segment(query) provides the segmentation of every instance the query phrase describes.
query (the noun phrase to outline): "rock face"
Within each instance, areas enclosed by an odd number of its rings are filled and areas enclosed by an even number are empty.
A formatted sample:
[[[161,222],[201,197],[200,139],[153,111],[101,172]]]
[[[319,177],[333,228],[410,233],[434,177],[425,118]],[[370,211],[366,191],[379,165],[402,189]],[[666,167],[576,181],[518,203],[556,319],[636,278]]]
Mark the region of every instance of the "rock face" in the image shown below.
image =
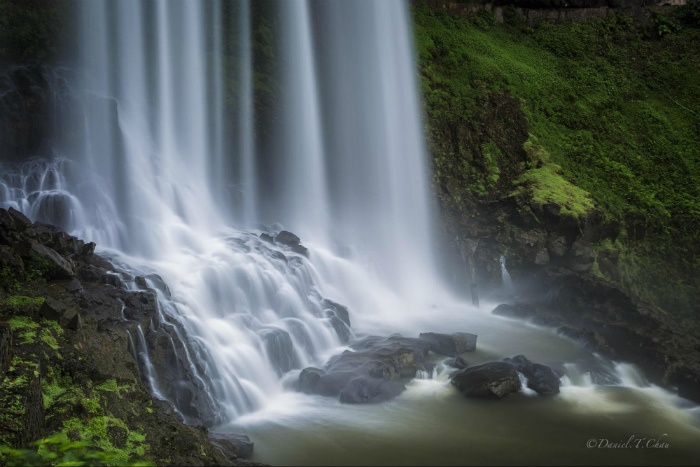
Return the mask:
[[[210,443],[207,428],[182,424],[183,418],[193,424],[216,419],[217,405],[204,397],[193,377],[194,368],[184,361],[186,343],[176,339],[176,323],[160,322],[156,292],[169,293],[159,277],[135,277],[114,267],[108,260],[93,253],[95,245],[72,237],[54,226],[31,222],[17,211],[0,209],[0,408],[0,443],[23,447],[46,435],[63,432],[71,439],[101,444],[108,454],[132,447],[144,453],[129,452],[123,455],[161,461],[165,458],[178,465],[234,465],[245,462],[237,459],[248,455],[253,443],[241,442],[235,451],[228,442],[224,447]],[[144,355],[149,356],[161,393],[177,405],[179,414],[171,404],[152,398],[144,364]],[[96,440],[86,428],[96,418],[107,421],[106,431]],[[132,446],[126,439],[146,439]]]
[[[628,361],[640,366],[655,383],[670,386],[677,386],[679,395],[700,402],[700,338],[689,333],[660,309],[637,300],[629,294],[601,279],[562,268],[546,268],[533,278],[530,294],[522,296],[523,302],[498,306],[492,313],[528,320],[538,324],[555,328],[559,333],[580,343],[593,351],[598,352],[612,359]]]
[[[517,391],[520,387],[520,380],[517,372],[515,368],[512,364],[505,362],[490,362],[461,370],[453,376],[451,381],[466,397],[489,398],[502,398],[509,394]]]
[[[551,368],[545,365],[534,363],[529,360],[523,355],[518,355],[511,358],[504,359],[504,361],[513,365],[517,371],[523,374],[527,379],[527,387],[543,395],[554,395],[560,393],[560,379]]]

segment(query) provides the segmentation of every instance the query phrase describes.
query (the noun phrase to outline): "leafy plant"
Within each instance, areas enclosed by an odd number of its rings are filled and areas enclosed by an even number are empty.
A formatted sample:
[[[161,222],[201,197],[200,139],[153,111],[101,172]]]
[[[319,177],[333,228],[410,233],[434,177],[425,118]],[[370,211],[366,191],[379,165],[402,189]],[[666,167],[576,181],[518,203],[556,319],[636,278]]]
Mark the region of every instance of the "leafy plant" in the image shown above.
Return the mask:
[[[0,446],[0,459],[7,467],[34,466],[44,466],[49,465],[63,467],[98,466],[106,466],[115,465],[115,455],[99,450],[85,442],[70,440],[65,433],[59,433],[34,442],[36,449],[17,449],[6,446]],[[119,464],[134,467],[143,467],[155,465],[151,462],[135,461],[134,462]]]

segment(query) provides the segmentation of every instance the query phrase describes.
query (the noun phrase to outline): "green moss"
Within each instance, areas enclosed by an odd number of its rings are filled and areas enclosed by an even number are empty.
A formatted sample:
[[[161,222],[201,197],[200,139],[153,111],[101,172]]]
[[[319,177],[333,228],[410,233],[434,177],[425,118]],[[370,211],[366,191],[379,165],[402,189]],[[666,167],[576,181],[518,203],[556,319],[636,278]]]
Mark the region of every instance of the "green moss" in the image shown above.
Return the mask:
[[[122,420],[108,415],[92,417],[86,421],[76,418],[70,419],[64,422],[62,432],[77,434],[78,438],[100,449],[111,457],[105,465],[122,465],[130,461],[133,456],[143,456],[147,447],[145,443],[146,438],[144,434],[138,431],[130,430]],[[111,429],[125,433],[124,447],[120,448],[114,445],[116,441],[110,434]]]
[[[99,385],[95,386],[95,389],[100,391],[111,392],[115,393],[120,396],[121,391],[128,390],[128,385],[119,386],[115,379],[110,379]]]
[[[59,383],[51,382],[53,383],[47,383],[42,384],[42,393],[44,408],[47,409],[51,408],[58,398],[60,398],[66,391],[66,387]]]
[[[42,297],[30,297],[19,295],[13,295],[4,299],[3,304],[14,307],[23,308],[27,306],[32,305],[40,306],[44,303],[45,299]]]
[[[533,162],[534,167],[524,172],[515,182],[516,189],[511,193],[515,195],[522,194],[526,192],[530,194],[534,202],[541,205],[552,203],[561,207],[561,213],[580,218],[588,214],[595,206],[590,194],[566,180],[561,173],[561,167],[548,161],[549,157],[546,151],[535,143],[528,141],[525,146],[526,151]]]

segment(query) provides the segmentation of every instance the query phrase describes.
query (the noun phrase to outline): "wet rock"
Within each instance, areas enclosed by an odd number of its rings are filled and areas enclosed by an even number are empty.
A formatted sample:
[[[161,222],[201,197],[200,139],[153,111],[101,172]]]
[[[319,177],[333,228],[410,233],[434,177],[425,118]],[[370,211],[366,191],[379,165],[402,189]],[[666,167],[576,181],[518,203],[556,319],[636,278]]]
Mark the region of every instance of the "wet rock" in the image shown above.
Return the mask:
[[[477,335],[461,332],[449,334],[445,334],[429,332],[420,334],[418,338],[429,343],[430,350],[438,354],[448,356],[456,356],[463,353],[475,350],[476,346]]]
[[[348,385],[350,381],[360,376],[358,373],[347,371],[335,371],[321,375],[315,390],[317,394],[325,396],[338,396],[343,389]]]
[[[399,335],[395,335],[388,337],[371,336],[351,344],[354,351],[348,350],[331,358],[323,369],[307,368],[300,373],[299,384],[300,390],[327,396],[339,397],[342,403],[371,403],[392,399],[406,388],[401,380],[415,377],[417,371],[425,369],[424,361],[429,351],[429,342],[415,338],[405,338]]]
[[[550,367],[540,364],[531,362],[523,355],[518,355],[511,358],[505,358],[504,361],[512,364],[518,372],[522,373],[527,379],[527,387],[543,395],[554,395],[560,393],[560,379]]]
[[[261,233],[260,235],[260,239],[264,241],[269,243],[273,243],[274,241],[274,237],[266,233]]]
[[[72,279],[76,274],[73,262],[64,258],[52,249],[34,241],[26,241],[20,248],[23,256],[36,259],[46,264],[49,269],[49,274],[53,277],[61,279]]]
[[[274,238],[274,242],[282,244],[288,246],[294,246],[300,244],[300,238],[294,234],[288,231],[283,230],[277,234]]]
[[[51,297],[46,297],[44,302],[41,306],[39,310],[39,315],[45,319],[52,320],[59,320],[61,316],[65,313],[67,308],[66,304]]]
[[[171,292],[168,286],[165,282],[160,275],[153,273],[143,276],[137,276],[134,280],[137,285],[143,289],[154,289],[159,291],[163,293],[166,298],[171,299]]]
[[[330,311],[339,318],[350,328],[350,321],[348,308],[335,302],[328,299],[323,299],[321,303],[325,310],[329,310]]]
[[[333,314],[330,318],[330,321],[340,340],[340,342],[344,344],[349,342],[352,333],[348,326],[338,317]]]
[[[254,442],[246,435],[235,433],[213,433],[209,432],[209,437],[212,443],[216,446],[221,449],[222,453],[232,462],[238,459],[249,459],[252,457],[254,450]]]
[[[299,390],[304,393],[311,394],[315,393],[317,386],[325,372],[324,370],[312,367],[309,367],[302,370],[299,376]]]
[[[490,362],[461,370],[452,377],[451,383],[467,397],[494,398],[502,398],[509,394],[517,391],[520,387],[520,380],[517,372],[515,368],[512,364],[505,362]]]
[[[25,230],[30,227],[32,223],[29,218],[28,218],[23,214],[15,209],[11,207],[6,211],[10,217],[14,222],[14,228],[21,231]]]
[[[8,246],[2,245],[0,248],[0,269],[5,268],[9,268],[9,270],[13,271],[17,274],[22,275],[24,272],[24,263],[22,259],[13,249]]]
[[[558,237],[548,239],[547,244],[547,249],[549,253],[550,257],[560,258],[567,254],[567,244],[565,236],[556,236]]]
[[[468,365],[467,361],[462,358],[461,356],[457,356],[457,357],[450,358],[445,360],[444,363],[449,366],[453,368],[460,369],[464,369],[468,367]]]
[[[394,381],[389,381],[373,378],[359,377],[350,381],[340,392],[339,399],[341,403],[361,404],[362,403],[377,403],[389,400],[397,396],[406,389],[402,383]]]
[[[595,261],[595,253],[590,243],[582,239],[578,239],[573,242],[570,253],[570,267],[573,271],[582,272],[589,271]]]
[[[538,251],[537,252],[534,259],[534,264],[540,266],[549,264],[550,260],[550,257],[548,252],[546,248],[543,248]]]
[[[64,327],[71,330],[77,331],[82,329],[84,325],[83,320],[79,313],[76,310],[71,312],[63,316],[66,320]]]
[[[289,334],[286,330],[275,328],[261,331],[261,336],[264,343],[269,361],[275,369],[279,376],[295,368],[299,367],[300,363]]]

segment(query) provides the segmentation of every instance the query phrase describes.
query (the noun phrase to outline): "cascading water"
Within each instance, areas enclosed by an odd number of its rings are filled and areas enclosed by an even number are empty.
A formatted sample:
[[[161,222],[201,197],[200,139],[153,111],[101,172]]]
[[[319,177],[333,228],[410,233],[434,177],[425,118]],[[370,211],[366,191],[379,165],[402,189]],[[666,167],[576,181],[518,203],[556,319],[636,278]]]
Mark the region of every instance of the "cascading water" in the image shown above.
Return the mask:
[[[365,436],[395,436],[402,445],[422,446],[422,457],[406,450],[406,462],[463,464],[464,439],[502,432],[506,425],[521,433],[532,428],[503,412],[514,407],[469,405],[449,387],[446,365],[418,375],[403,396],[387,404],[381,417],[371,407],[348,407],[316,397],[284,392],[284,378],[303,366],[320,365],[355,333],[477,332],[481,343],[470,364],[525,352],[533,359],[554,365],[593,357],[550,332],[486,315],[450,298],[441,285],[433,259],[428,179],[407,9],[402,0],[309,2],[296,0],[263,3],[275,7],[274,20],[264,31],[273,33],[279,61],[275,106],[262,121],[256,103],[255,10],[261,3],[251,1],[87,0],[80,3],[81,46],[78,61],[84,77],[71,82],[70,112],[61,127],[73,129],[71,136],[55,134],[55,154],[0,171],[0,205],[17,207],[35,220],[56,223],[80,237],[97,242],[100,249],[131,274],[122,279],[137,290],[134,277],[143,277],[158,296],[159,322],[136,328],[129,343],[152,390],[175,404],[187,420],[223,426],[233,421],[270,447],[267,462],[335,462],[315,440],[301,439],[295,458],[288,451],[308,430],[319,434],[319,444],[336,435],[371,448]],[[628,366],[613,369],[614,381],[594,382],[591,371],[565,366],[562,392],[549,415],[567,424],[592,421],[567,416],[583,405],[592,413],[629,413],[653,399],[661,410],[675,410],[675,402],[659,389],[640,403],[633,392],[650,391]],[[186,397],[162,384],[144,342],[156,334],[186,363],[169,378],[188,381],[199,394]],[[298,233],[310,251],[309,258],[259,238],[261,231],[275,233],[283,227]],[[484,452],[469,447],[474,463],[492,462],[493,448],[518,437],[501,435],[483,441]],[[348,462],[383,459],[394,465],[400,458],[386,458],[384,450],[352,449],[365,457],[343,459]],[[338,302],[349,307],[353,332],[339,319]],[[214,410],[187,410],[197,399]],[[620,392],[630,395],[631,405],[615,403]],[[470,427],[471,420],[495,420],[491,425]],[[273,414],[274,426],[265,425],[266,409]],[[504,288],[510,278],[501,257]],[[281,430],[287,443],[273,442]],[[535,407],[541,397],[527,397]],[[522,444],[511,448],[520,457]],[[425,437],[425,423],[434,435]],[[673,411],[680,421],[687,414]]]
[[[279,64],[279,96],[275,122],[257,122],[253,106],[252,2],[95,0],[80,3],[81,46],[78,61],[84,77],[72,87],[79,117],[70,123],[86,136],[76,144],[57,137],[57,153],[50,160],[25,164],[4,183],[3,205],[13,205],[38,220],[57,223],[80,237],[92,240],[137,274],[159,273],[172,290],[172,297],[160,296],[163,321],[181,326],[192,343],[191,358],[198,360],[209,381],[198,386],[220,405],[219,422],[263,406],[268,397],[282,390],[280,374],[315,362],[347,338],[349,331],[334,315],[326,297],[350,305],[358,329],[371,322],[387,324],[400,310],[408,315],[414,304],[433,300],[437,290],[431,248],[427,180],[408,18],[403,1],[316,3],[297,0],[277,2]],[[263,223],[281,225],[299,234],[311,251],[311,261],[228,226],[255,227]],[[272,141],[261,165],[254,137],[256,125],[268,125]],[[234,50],[238,57],[234,72],[226,68],[224,50]],[[234,83],[235,105],[224,114],[229,82]],[[235,45],[227,45],[224,31],[236,31]]]

